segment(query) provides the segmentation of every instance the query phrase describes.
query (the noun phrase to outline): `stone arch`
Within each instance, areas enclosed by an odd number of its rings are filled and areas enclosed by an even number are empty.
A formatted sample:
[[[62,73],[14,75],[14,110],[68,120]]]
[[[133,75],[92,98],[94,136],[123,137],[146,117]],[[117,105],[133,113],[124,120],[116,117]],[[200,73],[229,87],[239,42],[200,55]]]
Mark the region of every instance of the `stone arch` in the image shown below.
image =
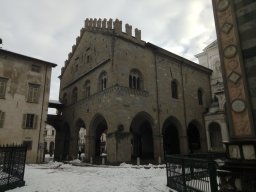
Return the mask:
[[[202,137],[200,133],[201,133],[201,128],[202,130],[200,123],[198,121],[194,120],[192,121],[188,124],[187,132],[188,142],[188,146],[191,153],[195,152],[196,151],[201,150],[201,137]]]
[[[108,125],[106,120],[103,115],[99,114],[96,114],[92,120],[91,122],[90,129],[90,136],[92,139],[90,147],[91,149],[91,155],[96,158],[101,157],[99,156],[103,153],[107,153],[107,137]]]
[[[223,149],[222,138],[221,129],[221,125],[220,127],[219,123],[215,122],[211,122],[208,127],[210,139],[210,145],[211,149],[216,150],[218,150]]]
[[[79,154],[85,152],[85,142],[86,130],[86,126],[84,122],[81,118],[78,118],[75,123],[75,133],[76,145],[76,149]]]
[[[172,116],[165,120],[162,129],[163,141],[163,145],[164,153],[167,154],[179,154],[180,152],[180,142],[179,137],[181,128],[182,128],[180,123],[178,119]]]
[[[148,113],[144,112],[138,112],[134,117],[131,123],[130,130],[130,131],[132,135],[131,143],[132,147],[132,154],[131,152],[132,159],[139,157],[142,159],[154,159],[154,150],[153,131],[154,123],[153,119]]]

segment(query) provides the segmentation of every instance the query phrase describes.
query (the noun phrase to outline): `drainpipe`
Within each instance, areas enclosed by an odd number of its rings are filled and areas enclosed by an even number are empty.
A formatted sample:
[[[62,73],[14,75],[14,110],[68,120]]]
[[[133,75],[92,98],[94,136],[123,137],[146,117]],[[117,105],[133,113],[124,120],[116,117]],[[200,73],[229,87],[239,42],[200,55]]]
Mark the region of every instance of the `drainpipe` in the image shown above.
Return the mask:
[[[40,124],[39,129],[38,142],[37,157],[37,161],[38,163],[39,159],[41,156],[40,141],[41,137],[42,123],[44,111],[45,94],[46,88],[46,84],[47,72],[47,68],[48,68],[46,64],[45,66],[45,71],[44,80],[43,97],[41,111]]]

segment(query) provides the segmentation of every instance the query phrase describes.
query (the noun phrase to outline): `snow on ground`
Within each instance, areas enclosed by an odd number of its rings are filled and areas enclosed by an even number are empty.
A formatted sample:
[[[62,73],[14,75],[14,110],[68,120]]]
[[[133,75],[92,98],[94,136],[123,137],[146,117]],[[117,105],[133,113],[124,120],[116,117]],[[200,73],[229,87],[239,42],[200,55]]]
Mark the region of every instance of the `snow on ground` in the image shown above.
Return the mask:
[[[11,192],[55,192],[59,191],[64,192],[100,192],[104,191],[109,192],[169,192],[170,190],[166,185],[166,169],[161,166],[157,166],[149,165],[144,168],[143,166],[136,166],[123,163],[119,166],[74,166],[69,164],[65,164],[57,162],[50,162],[46,164],[34,164],[26,165],[25,172],[25,181],[26,183],[24,187],[8,190]],[[75,164],[79,164],[78,160]]]

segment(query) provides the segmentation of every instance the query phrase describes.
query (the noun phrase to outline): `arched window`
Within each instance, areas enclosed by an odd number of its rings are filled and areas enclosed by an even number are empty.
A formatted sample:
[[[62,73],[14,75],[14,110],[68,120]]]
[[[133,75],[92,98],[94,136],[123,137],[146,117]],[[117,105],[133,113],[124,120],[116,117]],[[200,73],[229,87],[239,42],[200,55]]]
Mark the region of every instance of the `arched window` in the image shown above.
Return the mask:
[[[90,96],[90,82],[91,81],[87,80],[84,85],[84,95],[86,98]]]
[[[176,81],[174,79],[171,83],[172,98],[177,99],[178,99],[178,86]]]
[[[73,87],[72,96],[72,103],[76,103],[78,98],[78,90],[76,86],[74,89]]]
[[[100,76],[99,79],[99,87],[100,91],[102,91],[106,89],[107,87],[107,73],[104,71],[103,71]]]
[[[203,105],[203,91],[200,89],[198,89],[197,93],[198,97],[198,101],[199,105]]]
[[[67,103],[67,93],[64,93],[63,95],[62,102],[65,106]]]
[[[142,89],[142,74],[140,73],[141,72],[135,69],[134,69],[132,70],[131,71],[129,77],[129,87],[135,89],[139,90]]]

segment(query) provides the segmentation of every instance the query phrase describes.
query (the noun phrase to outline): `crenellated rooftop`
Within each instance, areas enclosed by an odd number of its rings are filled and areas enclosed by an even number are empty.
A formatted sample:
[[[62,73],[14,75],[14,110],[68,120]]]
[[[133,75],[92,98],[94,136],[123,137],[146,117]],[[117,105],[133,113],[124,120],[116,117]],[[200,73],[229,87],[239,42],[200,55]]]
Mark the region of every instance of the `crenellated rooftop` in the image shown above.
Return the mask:
[[[68,54],[68,58],[65,62],[65,64],[63,68],[62,66],[61,75],[62,75],[66,67],[73,55],[81,39],[81,38],[85,31],[102,32],[107,33],[124,38],[138,44],[143,45],[145,44],[145,42],[141,40],[141,30],[135,28],[134,33],[134,37],[132,31],[132,26],[128,24],[125,24],[125,31],[122,31],[122,21],[117,19],[114,22],[113,19],[111,19],[107,20],[105,17],[102,21],[102,19],[91,18],[87,18],[84,23],[84,27],[80,29],[80,35],[76,38],[76,42],[72,47],[72,51]]]

